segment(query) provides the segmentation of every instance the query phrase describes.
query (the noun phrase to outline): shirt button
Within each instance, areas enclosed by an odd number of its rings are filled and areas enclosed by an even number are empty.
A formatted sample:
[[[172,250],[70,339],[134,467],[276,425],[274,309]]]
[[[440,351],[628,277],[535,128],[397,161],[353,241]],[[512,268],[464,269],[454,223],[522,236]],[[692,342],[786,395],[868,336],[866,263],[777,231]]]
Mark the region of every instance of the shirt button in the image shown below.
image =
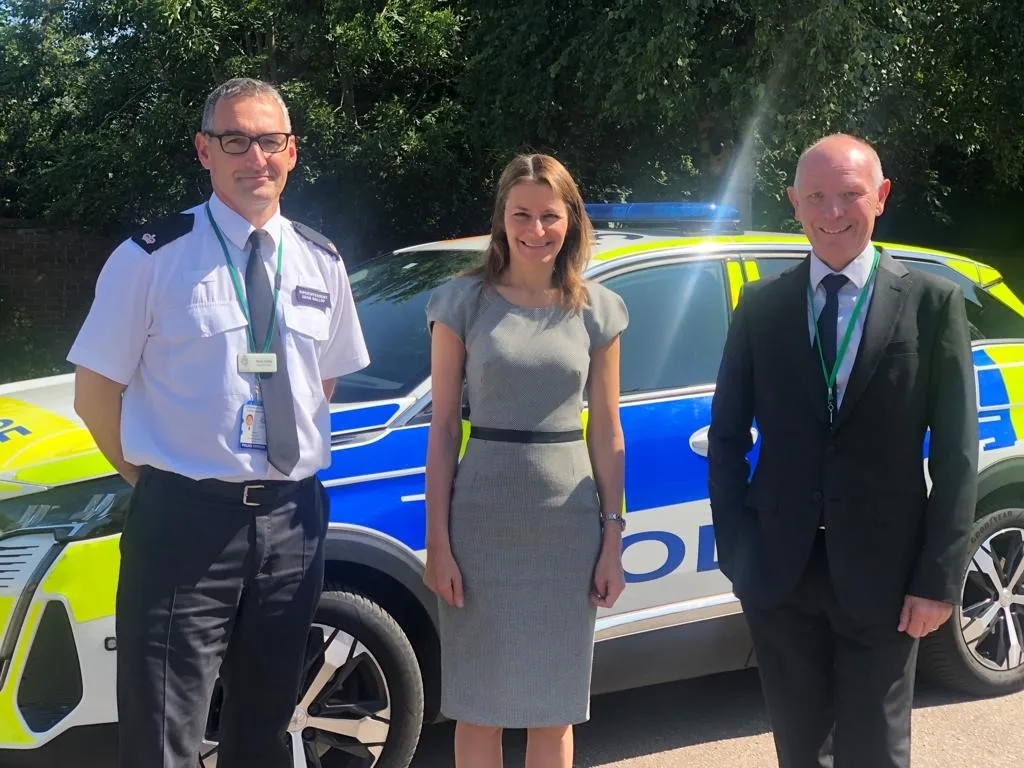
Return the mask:
[[[819,491],[814,491],[812,495],[813,502],[821,502],[823,498],[823,494]]]

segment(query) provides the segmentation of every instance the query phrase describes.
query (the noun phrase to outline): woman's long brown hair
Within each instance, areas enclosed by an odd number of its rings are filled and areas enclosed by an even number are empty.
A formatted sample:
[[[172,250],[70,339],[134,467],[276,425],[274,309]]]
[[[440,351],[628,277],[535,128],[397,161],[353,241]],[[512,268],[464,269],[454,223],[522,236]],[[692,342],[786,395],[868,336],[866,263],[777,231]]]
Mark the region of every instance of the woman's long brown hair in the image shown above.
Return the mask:
[[[498,186],[491,224],[491,240],[482,265],[471,272],[492,285],[497,283],[501,274],[508,268],[510,257],[508,239],[504,224],[504,215],[509,194],[513,187],[522,182],[527,181],[545,184],[555,192],[565,204],[568,212],[569,226],[564,243],[556,257],[553,278],[555,286],[561,291],[562,303],[566,308],[578,311],[587,303],[587,293],[581,276],[590,260],[593,237],[593,227],[585,211],[583,201],[576,184],[567,169],[556,158],[543,154],[523,154],[515,157],[502,172]]]

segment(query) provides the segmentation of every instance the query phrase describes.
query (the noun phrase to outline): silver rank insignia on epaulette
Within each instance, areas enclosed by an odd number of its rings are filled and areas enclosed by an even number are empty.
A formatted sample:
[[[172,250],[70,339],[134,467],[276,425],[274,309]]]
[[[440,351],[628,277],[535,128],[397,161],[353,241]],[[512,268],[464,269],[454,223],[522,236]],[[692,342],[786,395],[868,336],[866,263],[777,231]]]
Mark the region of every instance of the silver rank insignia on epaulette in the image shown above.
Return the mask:
[[[148,253],[153,253],[163,247],[192,231],[194,223],[194,216],[190,213],[178,213],[146,224],[130,238]]]

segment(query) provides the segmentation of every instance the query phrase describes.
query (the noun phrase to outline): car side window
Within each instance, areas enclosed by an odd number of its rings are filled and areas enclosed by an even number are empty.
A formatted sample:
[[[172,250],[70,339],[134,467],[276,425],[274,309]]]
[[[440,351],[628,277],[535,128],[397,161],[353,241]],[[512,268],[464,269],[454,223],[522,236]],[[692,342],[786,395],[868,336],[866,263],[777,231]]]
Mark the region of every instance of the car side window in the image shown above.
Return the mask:
[[[966,295],[973,297],[974,291],[974,283],[971,279],[947,265],[932,262],[920,261],[909,259],[900,259],[901,263],[910,269],[934,274],[957,283],[964,290]]]
[[[757,258],[756,262],[760,279],[764,279],[773,277],[790,268],[799,264],[804,258],[791,256],[763,256]]]
[[[729,325],[729,310],[723,264],[718,261],[692,261],[658,265],[638,269],[608,278],[602,284],[621,295],[629,311],[629,324],[622,337],[620,367],[621,393],[626,394],[713,384],[716,380]]]

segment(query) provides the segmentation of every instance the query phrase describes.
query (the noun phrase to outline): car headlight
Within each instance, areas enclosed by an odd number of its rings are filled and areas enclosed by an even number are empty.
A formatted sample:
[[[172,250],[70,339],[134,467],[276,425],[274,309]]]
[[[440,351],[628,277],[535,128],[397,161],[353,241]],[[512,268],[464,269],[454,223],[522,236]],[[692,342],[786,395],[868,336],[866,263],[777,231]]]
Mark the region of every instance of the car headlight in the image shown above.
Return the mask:
[[[60,541],[78,540],[118,533],[122,530],[132,489],[119,475],[57,487],[0,501],[0,538],[18,532],[49,530]]]

